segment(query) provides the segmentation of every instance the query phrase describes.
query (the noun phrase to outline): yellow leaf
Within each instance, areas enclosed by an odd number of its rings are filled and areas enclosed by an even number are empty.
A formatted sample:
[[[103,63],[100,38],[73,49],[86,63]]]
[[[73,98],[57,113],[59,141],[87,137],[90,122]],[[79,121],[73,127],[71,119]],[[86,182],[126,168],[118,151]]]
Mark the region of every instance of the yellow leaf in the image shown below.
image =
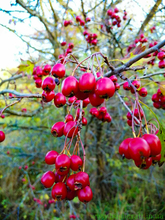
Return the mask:
[[[22,60],[21,59],[22,63],[18,66],[18,69],[17,74],[22,73],[26,73],[31,74],[33,72],[34,64],[34,63],[29,60],[26,61]]]
[[[48,194],[45,194],[44,197],[47,201],[49,198]]]
[[[165,96],[165,81],[163,81],[159,83],[159,87],[161,92],[162,92],[163,96]]]

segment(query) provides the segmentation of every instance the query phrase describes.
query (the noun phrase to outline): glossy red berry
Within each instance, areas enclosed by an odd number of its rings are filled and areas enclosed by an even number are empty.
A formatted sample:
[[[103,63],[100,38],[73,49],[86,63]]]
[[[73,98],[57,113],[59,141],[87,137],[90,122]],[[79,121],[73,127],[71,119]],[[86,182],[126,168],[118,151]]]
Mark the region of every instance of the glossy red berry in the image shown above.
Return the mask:
[[[72,138],[73,134],[75,138],[76,134],[77,136],[78,130],[77,123],[74,121],[70,121],[65,124],[63,132],[65,136],[69,137],[67,138]]]
[[[119,154],[123,156],[121,157],[124,157],[128,159],[131,159],[131,157],[129,153],[128,146],[128,145],[133,138],[128,138],[126,139],[120,144],[119,149]]]
[[[74,186],[75,178],[75,174],[73,174],[69,176],[66,182],[66,184],[69,188],[70,190],[74,191],[75,185]]]
[[[132,126],[132,120],[128,119],[127,122],[127,123],[131,128]]]
[[[159,160],[160,162],[161,156],[161,154],[159,154],[154,157],[152,157],[152,164],[155,165]]]
[[[105,121],[109,123],[109,121],[110,123],[112,119],[109,113],[107,112],[103,117],[102,121],[105,122]]]
[[[81,92],[78,87],[78,90],[75,95],[77,99],[82,100],[84,100],[88,98],[89,94],[87,93]]]
[[[97,45],[98,40],[97,39],[93,39],[91,42],[92,45]]]
[[[80,25],[83,26],[85,25],[85,21],[84,20],[80,20]]]
[[[110,16],[111,16],[113,12],[110,8],[107,12],[107,15]]]
[[[163,95],[160,89],[158,89],[157,92],[158,97],[162,97]]]
[[[42,85],[42,89],[48,92],[49,92],[55,89],[55,82],[53,78],[51,77],[47,77],[43,80]]]
[[[146,140],[150,147],[151,151],[151,155],[152,157],[157,155],[161,153],[161,143],[159,137],[154,134],[145,134],[141,137]]]
[[[92,20],[88,17],[86,17],[86,22],[90,22]]]
[[[50,165],[51,165],[55,164],[56,158],[59,154],[58,152],[52,150],[52,151],[47,152],[47,154],[45,156],[45,162]]]
[[[152,95],[152,101],[155,102],[159,102],[159,98],[157,94],[158,93]]]
[[[79,87],[78,89],[78,83],[77,79],[73,76],[68,76],[70,77],[65,78],[62,83],[62,91],[63,95],[67,97],[71,97],[75,95],[78,91]]]
[[[63,182],[59,182],[57,183],[53,186],[52,191],[51,193],[53,198],[59,200],[64,200],[66,198],[67,194],[67,190],[66,186]]]
[[[96,109],[98,108],[91,108],[89,113],[93,116],[96,117],[98,117],[99,113],[100,112]]]
[[[37,66],[35,70],[37,76],[39,77],[43,76],[43,71],[41,66]]]
[[[42,84],[42,79],[41,78],[37,78],[35,81],[35,84],[37,88],[41,88]]]
[[[73,43],[69,43],[68,46],[68,48],[73,49],[74,48],[74,44]]]
[[[65,96],[61,93],[57,93],[54,98],[54,103],[57,108],[59,108],[65,105],[66,104],[66,100]]]
[[[43,74],[44,76],[49,75],[49,74],[51,70],[51,66],[48,64],[46,64],[43,69]]]
[[[145,160],[134,161],[136,166],[140,168],[141,169],[148,169],[152,164],[152,159],[150,156],[149,158],[145,158]]]
[[[129,111],[126,116],[128,118],[126,119],[132,120],[132,115]]]
[[[48,171],[42,175],[41,179],[41,183],[47,188],[53,187],[51,186],[54,184],[55,180],[55,175],[52,171]]]
[[[104,99],[99,97],[99,96],[94,93],[90,93],[92,94],[89,94],[89,99],[92,106],[97,107],[101,105],[104,101]]]
[[[89,186],[90,185],[89,181],[89,177],[87,173],[81,171],[75,174],[75,179],[73,180],[75,180],[74,184],[75,186],[75,190],[81,189],[88,185]]]
[[[64,122],[59,122],[55,123],[52,127],[51,130],[52,135],[56,137],[61,137],[63,134],[63,132],[65,124]]]
[[[79,22],[81,21],[81,17],[80,16],[76,16],[76,21]]]
[[[132,138],[134,139],[130,141],[128,145],[128,148],[129,154],[133,160],[138,161],[144,158],[148,158],[150,155],[151,151],[149,145],[146,140],[145,140],[142,138]]]
[[[78,191],[78,197],[80,201],[86,204],[87,203],[92,200],[93,196],[93,194],[91,188],[88,186],[86,186],[86,187]]]
[[[85,73],[83,74],[82,74],[79,80],[79,88],[81,92],[88,93],[92,92],[94,90],[96,81],[94,75],[91,73]]]
[[[52,72],[51,72],[53,76],[59,78],[63,78],[65,75],[65,66],[63,64],[59,63],[58,63],[54,65],[52,69]]]
[[[53,100],[55,96],[55,95],[54,91],[50,91],[50,92],[43,91],[42,96],[43,101],[45,102],[49,102]]]
[[[65,175],[69,172],[70,166],[70,158],[65,154],[60,154],[62,155],[58,155],[56,159],[55,165],[57,173],[60,175]]]
[[[165,68],[165,58],[164,60],[160,60],[158,64],[158,67],[161,68]]]
[[[78,156],[77,155],[73,155],[70,157],[71,163],[70,168],[74,171],[80,171],[82,168],[83,163],[82,159]]]
[[[154,102],[153,105],[155,108],[160,109],[162,107],[161,102]]]
[[[140,88],[140,81],[134,80],[132,83],[137,89]]]
[[[125,82],[123,85],[123,89],[126,90],[131,90],[131,87],[128,82]]]
[[[120,89],[120,85],[117,83],[113,84],[115,85],[115,91],[119,90]]]
[[[83,100],[83,108],[87,107],[87,106],[90,102],[89,98],[87,98]]]
[[[96,95],[100,97],[101,98],[109,98],[113,96],[115,92],[115,88],[114,83],[111,81],[112,80],[106,77],[99,79],[96,84],[95,91]]]
[[[146,88],[144,87],[142,87],[138,92],[140,96],[145,97],[146,97],[148,93]]]
[[[77,99],[74,95],[72,98],[71,96],[68,100],[68,102],[72,104],[72,103],[76,101]]]
[[[2,131],[0,131],[0,142],[3,142],[5,139],[5,133]]]
[[[86,126],[87,124],[87,119],[84,117],[82,117],[82,126]]]
[[[163,60],[165,57],[165,53],[162,51],[158,53],[157,56],[159,60]]]
[[[65,46],[66,45],[66,41],[62,41],[64,42],[61,42],[61,46]]]
[[[65,120],[67,122],[75,120],[74,119],[72,115],[71,114],[67,114],[69,115],[66,115]]]

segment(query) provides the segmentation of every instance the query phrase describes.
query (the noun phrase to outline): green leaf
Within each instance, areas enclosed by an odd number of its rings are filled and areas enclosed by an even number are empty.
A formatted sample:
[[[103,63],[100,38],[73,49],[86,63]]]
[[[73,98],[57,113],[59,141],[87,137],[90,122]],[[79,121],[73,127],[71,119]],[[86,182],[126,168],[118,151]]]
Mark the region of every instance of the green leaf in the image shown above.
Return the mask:
[[[157,135],[159,138],[161,142],[162,149],[161,152],[161,160],[158,162],[159,166],[162,166],[165,161],[165,129],[162,124],[160,124],[160,128],[158,134]]]
[[[21,59],[21,63],[18,67],[19,71],[18,69],[17,74],[21,73],[25,73],[30,74],[34,71],[33,70],[35,64],[29,60],[26,61],[22,60]]]

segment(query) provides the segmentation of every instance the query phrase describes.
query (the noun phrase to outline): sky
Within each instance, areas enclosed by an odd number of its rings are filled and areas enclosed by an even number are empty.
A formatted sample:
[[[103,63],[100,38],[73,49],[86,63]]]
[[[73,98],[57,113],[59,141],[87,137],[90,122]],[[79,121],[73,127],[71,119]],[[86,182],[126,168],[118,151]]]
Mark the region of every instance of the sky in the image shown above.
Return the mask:
[[[22,42],[22,40],[13,33],[0,25],[0,69],[11,68],[16,67],[18,66],[20,62],[20,58],[24,59],[24,60],[28,59],[28,56],[26,52],[27,51],[27,47],[26,43]],[[124,9],[126,4],[127,8],[128,14],[136,15],[136,20],[137,24],[140,28],[140,23],[143,19],[146,13],[145,9],[146,10],[149,9],[151,5],[153,5],[154,0],[124,0],[120,7],[124,7]],[[17,23],[15,26],[13,22],[9,24],[9,20],[11,19],[11,16],[0,11],[0,23],[18,31],[19,33],[28,34],[26,35],[34,33],[34,28],[30,28],[28,22],[22,23]],[[14,9],[10,5],[11,0],[0,0],[0,8],[6,9],[8,10],[12,10]],[[32,26],[34,27],[39,25],[39,23],[37,19],[33,18]],[[33,53],[30,55],[37,55],[37,53],[33,54]],[[25,14],[20,15],[23,17],[24,15]]]

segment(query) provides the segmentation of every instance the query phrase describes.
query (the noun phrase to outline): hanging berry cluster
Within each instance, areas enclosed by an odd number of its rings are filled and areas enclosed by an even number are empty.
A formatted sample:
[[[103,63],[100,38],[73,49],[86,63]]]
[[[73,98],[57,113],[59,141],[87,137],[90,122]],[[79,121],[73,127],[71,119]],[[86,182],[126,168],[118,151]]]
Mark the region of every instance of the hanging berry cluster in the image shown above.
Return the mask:
[[[159,88],[157,91],[158,92],[152,95],[153,106],[158,109],[162,108],[163,109],[165,110],[165,97],[160,90]]]

